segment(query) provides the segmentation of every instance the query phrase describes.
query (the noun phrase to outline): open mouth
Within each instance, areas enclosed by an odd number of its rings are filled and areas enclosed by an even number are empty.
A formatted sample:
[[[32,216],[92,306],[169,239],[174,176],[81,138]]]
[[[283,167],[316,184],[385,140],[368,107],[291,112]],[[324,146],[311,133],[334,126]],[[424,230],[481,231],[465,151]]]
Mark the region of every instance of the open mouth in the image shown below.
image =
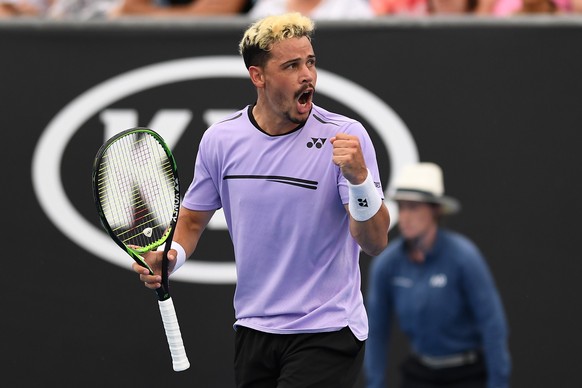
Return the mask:
[[[303,91],[299,96],[297,100],[298,104],[298,108],[301,113],[305,113],[309,111],[311,108],[311,103],[313,95],[313,89],[309,89],[304,91]]]
[[[299,103],[303,105],[307,103],[311,100],[312,92],[313,91],[305,91],[299,96],[298,101]]]

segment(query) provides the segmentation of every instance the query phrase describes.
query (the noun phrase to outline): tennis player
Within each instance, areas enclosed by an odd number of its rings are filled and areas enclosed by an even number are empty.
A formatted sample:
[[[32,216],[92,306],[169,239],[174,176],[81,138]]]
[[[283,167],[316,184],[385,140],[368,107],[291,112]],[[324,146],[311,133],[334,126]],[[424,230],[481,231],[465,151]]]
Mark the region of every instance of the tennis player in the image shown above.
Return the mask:
[[[317,81],[316,60],[311,40],[314,29],[313,21],[297,13],[266,17],[256,22],[244,33],[239,49],[257,94],[256,102],[213,125],[203,135],[196,160],[194,178],[184,198],[170,256],[174,271],[193,253],[204,229],[216,210],[223,208],[234,248],[237,273],[237,284],[234,299],[235,317],[235,378],[237,388],[263,388],[353,387],[362,366],[368,327],[361,289],[359,262],[360,249],[370,255],[378,254],[387,246],[389,214],[385,206],[374,147],[364,127],[357,121],[313,104]],[[159,287],[160,275],[149,276],[140,266],[133,266],[149,289]],[[160,260],[161,252],[153,252],[146,257],[149,263]]]

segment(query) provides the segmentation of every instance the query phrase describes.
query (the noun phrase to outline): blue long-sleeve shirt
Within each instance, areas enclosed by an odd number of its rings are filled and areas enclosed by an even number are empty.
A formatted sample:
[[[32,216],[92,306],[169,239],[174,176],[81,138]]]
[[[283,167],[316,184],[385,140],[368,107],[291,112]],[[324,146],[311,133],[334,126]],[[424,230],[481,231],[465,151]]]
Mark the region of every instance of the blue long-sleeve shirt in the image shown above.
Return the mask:
[[[488,388],[508,388],[511,363],[508,348],[508,327],[501,300],[488,266],[478,248],[467,238],[455,232],[439,229],[434,245],[422,264],[415,264],[408,258],[404,240],[398,237],[380,255],[373,259],[370,269],[369,284],[366,301],[369,318],[369,335],[366,347],[365,369],[368,388],[386,388],[386,370],[392,316],[396,316],[400,327],[410,340],[412,351],[422,355],[435,356],[451,355],[477,349],[483,350],[488,376]]]

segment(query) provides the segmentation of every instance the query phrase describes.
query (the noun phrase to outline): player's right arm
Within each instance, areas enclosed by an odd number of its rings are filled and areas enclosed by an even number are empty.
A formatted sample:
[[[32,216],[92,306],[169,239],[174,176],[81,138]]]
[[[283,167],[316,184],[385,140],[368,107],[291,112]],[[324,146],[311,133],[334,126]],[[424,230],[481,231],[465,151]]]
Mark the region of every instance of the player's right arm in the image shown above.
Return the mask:
[[[182,206],[180,210],[179,216],[173,240],[179,243],[184,248],[187,259],[195,250],[198,242],[204,230],[215,212],[214,210],[210,211],[197,211],[188,209]]]

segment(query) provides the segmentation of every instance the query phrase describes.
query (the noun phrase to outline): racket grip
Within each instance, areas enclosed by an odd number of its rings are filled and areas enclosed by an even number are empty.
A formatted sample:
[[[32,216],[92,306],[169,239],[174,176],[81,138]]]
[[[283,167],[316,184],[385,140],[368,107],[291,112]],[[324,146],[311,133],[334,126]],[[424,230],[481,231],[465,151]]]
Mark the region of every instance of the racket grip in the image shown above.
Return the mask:
[[[167,338],[172,359],[173,367],[174,371],[183,371],[189,368],[190,364],[185,351],[175,309],[171,297],[163,301],[158,301],[162,319]]]

